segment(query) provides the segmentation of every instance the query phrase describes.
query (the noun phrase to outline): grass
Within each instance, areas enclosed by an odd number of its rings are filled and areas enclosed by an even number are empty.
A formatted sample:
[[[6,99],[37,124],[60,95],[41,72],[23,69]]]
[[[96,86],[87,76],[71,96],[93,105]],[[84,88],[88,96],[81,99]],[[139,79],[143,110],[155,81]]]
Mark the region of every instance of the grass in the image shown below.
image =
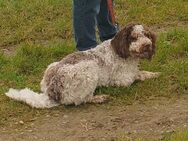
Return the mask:
[[[50,110],[42,110],[32,109],[26,105],[8,99],[4,94],[10,87],[19,88],[28,87],[36,91],[40,91],[39,84],[44,71],[47,65],[62,58],[75,50],[73,39],[71,5],[72,1],[58,0],[35,0],[31,1],[25,0],[0,0],[0,48],[8,48],[12,46],[18,47],[14,56],[6,56],[0,53],[0,126],[10,126],[15,122],[21,120],[28,121],[34,117],[42,115],[44,113],[53,112]],[[104,93],[111,95],[114,99],[110,104],[130,104],[136,100],[144,101],[154,97],[164,96],[170,98],[188,94],[188,30],[187,26],[188,16],[188,2],[185,0],[170,0],[166,1],[160,0],[126,0],[116,0],[116,11],[117,19],[121,26],[129,22],[136,22],[143,23],[152,27],[168,27],[166,30],[159,33],[157,43],[158,47],[156,55],[152,62],[143,61],[141,67],[146,70],[163,72],[160,78],[142,82],[143,83],[137,82],[127,89],[122,87],[98,88],[96,92],[98,94]],[[168,141],[181,140],[181,137],[188,139],[187,129],[170,136],[166,137],[164,141]],[[60,110],[60,108],[56,108],[55,110]],[[175,27],[177,23],[179,26]]]
[[[117,15],[122,15],[117,17],[120,19],[117,21],[129,21],[127,22],[133,21],[145,23],[148,25],[161,24],[165,23],[166,22],[170,22],[179,21],[177,22],[183,21],[187,21],[188,17],[188,12],[187,7],[188,9],[188,5],[187,1],[183,0],[175,0],[177,1],[169,0],[165,1],[161,0],[151,0],[153,1],[145,0],[126,0],[126,3],[124,0],[121,0],[117,1],[117,8],[122,9],[118,11],[117,10]]]
[[[172,135],[167,136],[161,141],[187,141],[188,137],[188,131],[186,128],[185,130],[181,130],[177,132]]]
[[[1,19],[0,23],[1,27],[0,34],[2,35],[0,38],[0,46],[12,45],[13,44],[18,44],[22,42],[31,41],[35,42],[36,40],[43,41],[50,40],[56,38],[67,39],[72,37],[71,23],[70,18],[71,20],[71,1],[55,0],[56,1],[50,0],[40,0],[42,1],[35,0],[31,1],[23,0],[22,1],[18,0],[0,0],[0,13]]]
[[[59,38],[64,40],[72,38],[72,1],[58,0],[34,0],[30,1],[26,0],[0,0],[0,16],[1,18],[0,23],[1,27],[0,32],[0,46],[6,46],[16,44],[20,44],[21,42],[32,41],[32,42],[39,41],[48,41],[54,39]],[[141,0],[116,0],[116,9],[117,21],[121,24],[119,25],[124,25],[129,22],[134,22],[132,21],[143,23],[149,25],[158,25],[163,26],[167,24],[175,25],[179,22],[186,22],[188,19],[188,2],[185,0],[169,0],[165,1],[161,0]]]
[[[166,135],[163,139],[157,140],[154,141],[187,141],[188,137],[188,129],[183,129],[185,130],[180,130],[172,134]],[[132,139],[126,136],[119,136],[118,139],[118,141],[132,141]],[[139,139],[135,139],[135,141],[147,141],[142,139],[143,138],[137,138]]]

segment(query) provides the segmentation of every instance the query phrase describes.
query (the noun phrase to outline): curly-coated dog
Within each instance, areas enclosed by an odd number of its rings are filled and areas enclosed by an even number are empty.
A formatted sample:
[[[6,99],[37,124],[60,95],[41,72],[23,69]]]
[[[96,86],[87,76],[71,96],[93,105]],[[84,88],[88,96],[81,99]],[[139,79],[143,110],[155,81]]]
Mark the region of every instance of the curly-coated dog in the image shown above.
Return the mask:
[[[113,39],[106,41],[99,45],[95,48],[85,51],[76,52],[67,56],[60,61],[59,62],[55,62],[49,65],[44,74],[44,76],[41,82],[41,94],[36,93],[28,89],[18,90],[11,89],[5,94],[9,97],[17,100],[26,102],[28,104],[33,107],[40,108],[48,108],[62,104],[68,105],[69,104],[73,104],[78,105],[82,103],[90,102],[97,103],[101,103],[105,101],[108,96],[104,95],[94,95],[94,92],[97,86],[129,86],[136,80],[145,80],[145,79],[158,77],[159,73],[148,72],[139,70],[139,60],[144,58],[151,59],[155,52],[156,46],[156,35],[147,28],[142,25],[138,24],[129,24],[119,32],[116,35]]]

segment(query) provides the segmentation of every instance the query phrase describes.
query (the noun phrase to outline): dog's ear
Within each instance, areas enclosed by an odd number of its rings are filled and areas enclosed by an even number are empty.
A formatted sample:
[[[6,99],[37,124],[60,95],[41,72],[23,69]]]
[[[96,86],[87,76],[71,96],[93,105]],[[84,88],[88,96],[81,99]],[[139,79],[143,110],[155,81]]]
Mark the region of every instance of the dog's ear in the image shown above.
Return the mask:
[[[146,29],[145,37],[146,35],[152,42],[152,49],[149,53],[151,54],[149,54],[149,58],[150,60],[155,53],[156,49],[156,41],[157,37],[155,33],[151,31],[147,28]]]
[[[131,33],[133,30],[133,26],[136,24],[129,24],[116,34],[114,38],[112,39],[111,44],[111,45],[115,52],[116,53],[121,57],[126,59],[127,58],[130,56],[129,47],[130,43],[132,42]]]
[[[156,34],[150,31],[150,35],[152,42],[152,52],[153,54],[151,55],[155,54],[156,48],[156,41],[157,37]]]

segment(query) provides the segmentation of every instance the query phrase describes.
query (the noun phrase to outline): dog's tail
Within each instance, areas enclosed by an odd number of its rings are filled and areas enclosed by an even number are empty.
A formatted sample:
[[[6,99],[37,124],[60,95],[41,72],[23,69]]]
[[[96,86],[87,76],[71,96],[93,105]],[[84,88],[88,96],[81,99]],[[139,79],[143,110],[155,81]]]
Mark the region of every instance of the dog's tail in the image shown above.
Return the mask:
[[[26,103],[32,107],[39,108],[50,108],[56,106],[60,105],[59,104],[55,102],[50,100],[48,96],[43,93],[38,93],[34,92],[31,90],[27,88],[20,90],[16,90],[11,88],[6,94],[6,96],[7,96],[18,101],[21,101]]]

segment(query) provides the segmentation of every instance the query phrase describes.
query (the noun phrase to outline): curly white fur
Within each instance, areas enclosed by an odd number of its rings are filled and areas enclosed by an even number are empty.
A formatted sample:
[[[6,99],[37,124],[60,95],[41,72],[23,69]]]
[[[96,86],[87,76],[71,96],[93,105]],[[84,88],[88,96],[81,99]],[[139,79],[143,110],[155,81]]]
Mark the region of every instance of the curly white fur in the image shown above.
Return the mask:
[[[59,104],[54,102],[48,99],[50,98],[46,95],[41,93],[41,94],[36,93],[31,90],[27,88],[21,90],[9,89],[9,91],[5,94],[9,97],[13,99],[15,99],[19,101],[22,101],[34,107],[39,108],[50,108],[56,106],[60,105]]]
[[[140,71],[138,66],[139,62],[139,57],[131,56],[127,58],[120,57],[114,50],[111,43],[111,40],[107,40],[93,49],[87,51],[72,53],[74,54],[69,55],[62,60],[58,62],[53,63],[49,65],[44,74],[44,76],[41,82],[41,89],[44,94],[38,94],[28,89],[21,90],[21,91],[11,89],[5,94],[14,99],[25,102],[33,107],[40,108],[48,108],[59,105],[58,103],[67,105],[72,104],[78,105],[82,103],[99,101],[103,102],[103,100],[97,100],[98,97],[93,95],[95,90],[97,86],[130,86],[136,79],[143,80],[148,78],[152,78],[158,76],[158,73],[146,72]],[[138,53],[140,51],[143,44],[151,45],[152,43],[151,39],[150,39],[143,34],[144,29],[142,25],[134,25],[131,34],[137,35],[137,40],[131,43],[130,44],[129,51],[136,52]]]

